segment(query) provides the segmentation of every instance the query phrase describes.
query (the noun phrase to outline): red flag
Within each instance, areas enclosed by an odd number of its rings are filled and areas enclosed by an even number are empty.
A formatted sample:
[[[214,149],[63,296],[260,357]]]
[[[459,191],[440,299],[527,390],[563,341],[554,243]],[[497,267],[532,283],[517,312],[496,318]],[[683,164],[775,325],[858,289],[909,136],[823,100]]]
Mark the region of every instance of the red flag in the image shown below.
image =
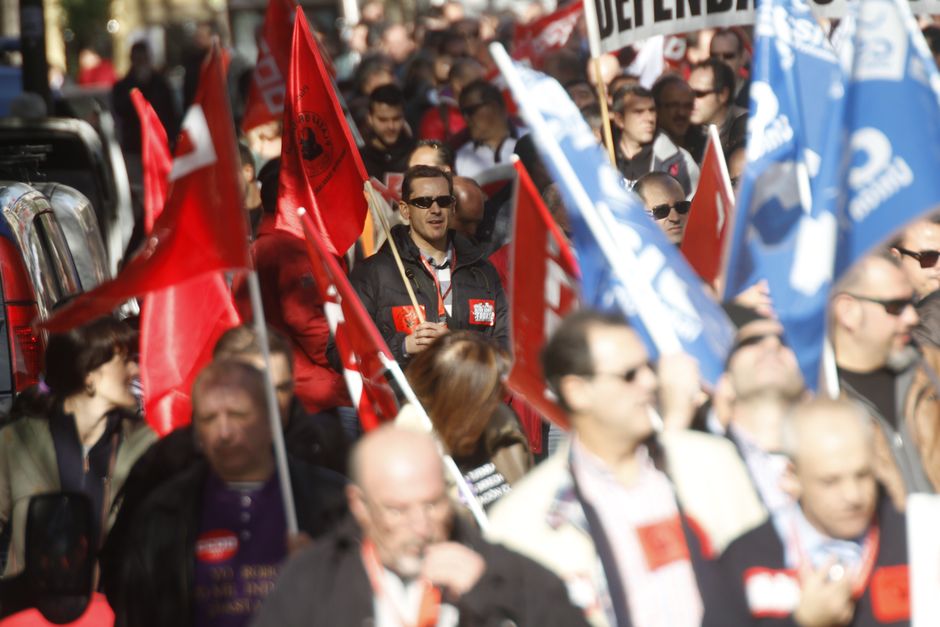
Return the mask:
[[[165,204],[169,176],[172,165],[172,159],[168,146],[167,134],[158,116],[138,88],[133,88],[130,95],[140,120],[144,197],[144,232],[149,234],[152,230],[155,218],[162,211]]]
[[[514,361],[506,384],[512,391],[521,396],[539,412],[559,426],[567,428],[568,423],[566,415],[551,399],[543,377],[538,352],[564,316],[576,306],[579,271],[577,263],[566,240],[545,206],[523,165],[517,160],[514,166],[518,173],[518,192],[514,220],[514,234],[511,242],[509,294]]]
[[[261,34],[257,41],[258,55],[245,106],[245,112],[242,122],[242,130],[246,132],[255,127],[282,118],[284,109],[285,81],[290,61],[290,48],[295,2],[291,0],[269,0]]]
[[[575,30],[583,12],[583,4],[579,2],[573,2],[558,10],[531,23],[522,25],[517,24],[514,30],[512,48],[512,57],[517,60],[529,60],[532,66],[537,69],[541,68],[545,57],[548,53],[562,48],[566,45]]]
[[[196,375],[211,359],[212,350],[220,335],[240,322],[229,290],[220,272],[210,272],[184,283],[153,292],[146,297],[141,308],[140,341],[140,364],[145,403],[145,417],[153,429],[161,436],[189,422],[191,414],[190,391]],[[155,221],[163,211],[172,163],[165,130],[152,108],[140,92],[135,89],[130,93],[141,121],[145,233],[149,234]]]
[[[343,254],[362,233],[368,206],[362,192],[367,175],[317,46],[313,40],[302,11],[298,6],[295,20],[284,119],[277,221],[277,228],[303,238],[303,231],[296,209],[303,206],[309,212],[320,230],[328,250],[334,254]]]
[[[357,409],[364,429],[371,430],[382,422],[394,420],[399,408],[395,394],[385,378],[386,368],[382,358],[390,362],[394,359],[383,338],[365,309],[333,254],[329,251],[308,211],[301,218],[315,281],[324,304],[324,310],[344,367],[344,376],[354,405]]]
[[[63,331],[110,312],[127,299],[173,285],[210,271],[248,267],[247,226],[243,213],[235,138],[220,54],[215,48],[203,66],[198,90],[193,104],[186,114],[170,176],[171,184],[165,210],[157,219],[144,247],[124,267],[116,278],[78,297],[42,324],[52,332]]]
[[[727,227],[731,220],[730,213],[733,209],[735,200],[717,130],[713,124],[708,129],[709,138],[702,163],[699,182],[693,199],[688,221],[680,250],[693,268],[706,283],[714,285],[721,267],[721,255]]]

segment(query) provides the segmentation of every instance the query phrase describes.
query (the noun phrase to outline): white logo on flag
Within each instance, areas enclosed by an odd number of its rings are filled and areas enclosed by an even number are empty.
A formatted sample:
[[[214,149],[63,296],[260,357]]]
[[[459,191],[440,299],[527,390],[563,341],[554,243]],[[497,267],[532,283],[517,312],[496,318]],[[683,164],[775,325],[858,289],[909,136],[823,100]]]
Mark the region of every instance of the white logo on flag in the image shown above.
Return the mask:
[[[866,2],[859,5],[860,14],[857,20],[857,33],[856,40],[859,44],[854,62],[853,77],[855,81],[877,80],[900,81],[904,79],[908,50],[909,37],[900,15],[891,2]]]
[[[767,82],[757,81],[751,85],[750,95],[751,99],[756,102],[756,110],[748,122],[748,140],[746,150],[747,162],[755,162],[767,154],[783,146],[792,140],[794,133],[787,116],[779,113],[779,102],[771,87]]]
[[[214,164],[217,159],[212,138],[203,109],[200,104],[193,104],[188,111],[183,121],[182,133],[187,136],[192,146],[191,151],[174,159],[169,177],[169,181],[174,181],[187,175],[198,169]]]
[[[913,173],[905,160],[899,156],[892,157],[893,152],[891,143],[881,130],[869,127],[856,130],[850,140],[850,148],[853,154],[853,162],[860,163],[850,169],[848,180],[854,194],[849,204],[849,214],[856,222],[862,220],[883,203],[913,183]]]

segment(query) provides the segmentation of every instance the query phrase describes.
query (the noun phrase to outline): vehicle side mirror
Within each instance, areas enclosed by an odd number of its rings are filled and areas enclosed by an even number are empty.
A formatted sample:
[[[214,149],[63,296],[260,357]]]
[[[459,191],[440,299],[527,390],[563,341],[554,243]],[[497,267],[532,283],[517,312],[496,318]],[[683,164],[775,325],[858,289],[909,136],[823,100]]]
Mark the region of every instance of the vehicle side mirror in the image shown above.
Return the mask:
[[[28,509],[25,536],[25,557],[24,582],[34,606],[49,622],[63,624],[77,620],[85,611],[91,599],[93,583],[96,549],[91,501],[85,494],[61,492],[31,497]]]

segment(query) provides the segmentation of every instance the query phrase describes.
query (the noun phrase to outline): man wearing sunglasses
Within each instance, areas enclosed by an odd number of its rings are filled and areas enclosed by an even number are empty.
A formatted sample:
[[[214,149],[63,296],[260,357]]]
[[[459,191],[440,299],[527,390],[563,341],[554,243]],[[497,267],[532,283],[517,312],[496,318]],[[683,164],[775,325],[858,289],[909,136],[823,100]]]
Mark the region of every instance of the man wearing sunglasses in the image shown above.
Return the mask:
[[[697,364],[685,354],[666,356],[652,365],[640,338],[621,317],[584,310],[567,317],[543,349],[542,363],[547,383],[570,418],[571,439],[513,488],[491,511],[491,537],[543,564],[566,581],[570,599],[582,608],[591,625],[673,626],[700,626],[709,571],[704,539],[717,550],[740,533],[760,522],[765,515],[731,442],[686,429],[700,394]],[[666,428],[657,435],[652,410],[658,405]]]
[[[917,342],[922,345],[940,346],[940,220],[935,218],[916,222],[904,230],[891,249],[892,255],[900,261],[901,267],[913,286],[916,300],[915,306],[920,317],[920,324],[914,329],[913,334]]]
[[[940,405],[937,400],[940,390],[940,351],[928,346],[918,348],[910,339],[919,319],[913,304],[914,291],[897,258],[885,251],[865,257],[849,270],[833,291],[830,306],[830,331],[842,394],[864,403],[877,425],[878,453],[876,473],[899,509],[903,509],[906,495],[913,492],[935,492],[940,486],[940,448],[936,444],[940,431]]]
[[[641,177],[634,186],[634,190],[643,201],[648,213],[661,229],[669,240],[677,246],[681,245],[687,223],[691,206],[691,202],[685,199],[685,193],[678,180],[664,172],[651,172]]]
[[[745,78],[750,57],[743,35],[739,28],[732,28],[717,29],[710,43],[710,57],[722,61],[731,68],[736,79],[736,87],[733,100],[734,104],[746,110],[749,106],[749,95],[750,81]]]
[[[399,211],[407,224],[392,226],[391,235],[401,259],[404,275],[400,271],[388,241],[376,254],[357,265],[350,277],[351,282],[396,359],[404,365],[412,355],[424,350],[437,338],[451,330],[472,330],[494,338],[503,348],[508,348],[508,310],[502,286],[496,271],[486,258],[483,251],[465,236],[453,230],[455,199],[452,175],[435,167],[419,165],[408,169],[404,177]],[[420,316],[414,309],[404,281],[410,285],[421,310]]]
[[[731,68],[721,60],[710,58],[693,66],[688,81],[694,96],[694,103],[690,118],[692,124],[699,126],[703,129],[712,124],[718,128],[721,144],[724,149],[746,138],[747,110],[734,105],[735,77]]]

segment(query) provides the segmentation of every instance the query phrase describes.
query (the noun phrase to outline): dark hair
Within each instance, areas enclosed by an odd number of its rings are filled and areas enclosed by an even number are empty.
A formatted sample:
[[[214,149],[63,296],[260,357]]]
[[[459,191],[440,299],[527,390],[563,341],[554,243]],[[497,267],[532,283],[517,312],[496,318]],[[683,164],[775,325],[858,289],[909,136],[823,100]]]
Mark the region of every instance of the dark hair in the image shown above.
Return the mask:
[[[249,356],[260,356],[263,351],[254,324],[242,324],[227,331],[220,336],[213,349],[213,359],[237,359]],[[289,339],[283,333],[268,325],[267,330],[269,352],[273,355],[282,355],[286,357],[291,371],[293,371],[293,353]]]
[[[193,413],[195,419],[197,399],[201,397],[207,390],[218,389],[234,389],[243,391],[250,397],[253,403],[260,412],[267,416],[267,401],[264,374],[258,369],[251,365],[239,360],[229,358],[215,359],[202,369],[195,379],[192,389]]]
[[[453,181],[453,174],[432,166],[421,165],[417,165],[410,168],[405,172],[402,185],[402,200],[407,202],[411,196],[412,181],[416,179],[427,178],[444,178],[447,182],[450,196],[454,196]]]
[[[465,105],[469,97],[474,94],[478,94],[479,103],[496,104],[502,109],[505,109],[505,103],[498,87],[483,79],[478,79],[465,86],[462,90],[459,97],[461,108]]]
[[[662,97],[662,94],[668,86],[676,84],[682,84],[688,87],[688,83],[681,75],[674,73],[668,73],[662,75],[656,80],[651,89],[651,93],[658,106]]]
[[[143,52],[149,55],[150,53],[150,49],[149,45],[145,40],[141,40],[134,43],[131,47],[129,52],[130,56]]]
[[[560,380],[567,375],[593,375],[594,365],[587,338],[590,329],[598,327],[612,327],[629,326],[625,319],[618,313],[607,313],[590,310],[580,310],[567,316],[542,349],[541,360],[544,377],[550,388],[556,395],[560,405],[566,412],[571,410],[560,390]]]
[[[715,93],[719,94],[727,89],[729,95],[728,104],[731,105],[734,97],[735,89],[735,79],[733,70],[729,65],[719,59],[709,58],[693,65],[691,71],[702,69],[711,69],[713,76],[713,88]]]
[[[484,336],[472,331],[456,331],[442,336],[424,351],[416,355],[407,366],[406,375],[416,395],[430,417],[436,431],[452,454],[464,457],[473,453],[503,396],[503,378],[508,374],[509,360],[505,352]]]
[[[276,157],[265,164],[258,172],[256,178],[261,186],[260,195],[263,211],[269,214],[274,214],[277,210],[277,202],[279,187],[280,157]]]
[[[625,102],[628,96],[632,96],[636,98],[647,99],[654,99],[650,90],[638,84],[624,86],[616,90],[613,96],[613,110],[618,113],[622,113],[625,107]]]
[[[414,148],[409,156],[409,162],[411,157],[417,149],[425,147],[433,148],[437,153],[439,158],[442,162],[453,170],[454,166],[454,153],[452,149],[447,143],[437,139],[421,139],[416,143]]]
[[[118,353],[136,358],[138,348],[136,332],[125,323],[110,317],[104,317],[64,333],[53,334],[49,339],[45,355],[45,369],[44,380],[54,398],[60,400],[79,393],[85,389],[85,380],[90,373],[107,363]]]
[[[238,142],[240,162],[243,167],[249,165],[252,167],[253,175],[257,176],[257,171],[254,156],[250,149],[242,142]]]
[[[932,54],[936,54],[940,53],[940,27],[934,24],[932,24],[925,27],[922,31],[922,33]]]
[[[394,84],[386,84],[374,89],[369,96],[369,107],[370,113],[373,109],[375,104],[381,103],[393,107],[405,108],[405,99],[401,88]]]
[[[467,78],[472,75],[474,71],[479,71],[482,75],[483,66],[477,59],[470,57],[461,57],[454,60],[448,73],[448,83],[453,83],[456,79],[462,82]]]

